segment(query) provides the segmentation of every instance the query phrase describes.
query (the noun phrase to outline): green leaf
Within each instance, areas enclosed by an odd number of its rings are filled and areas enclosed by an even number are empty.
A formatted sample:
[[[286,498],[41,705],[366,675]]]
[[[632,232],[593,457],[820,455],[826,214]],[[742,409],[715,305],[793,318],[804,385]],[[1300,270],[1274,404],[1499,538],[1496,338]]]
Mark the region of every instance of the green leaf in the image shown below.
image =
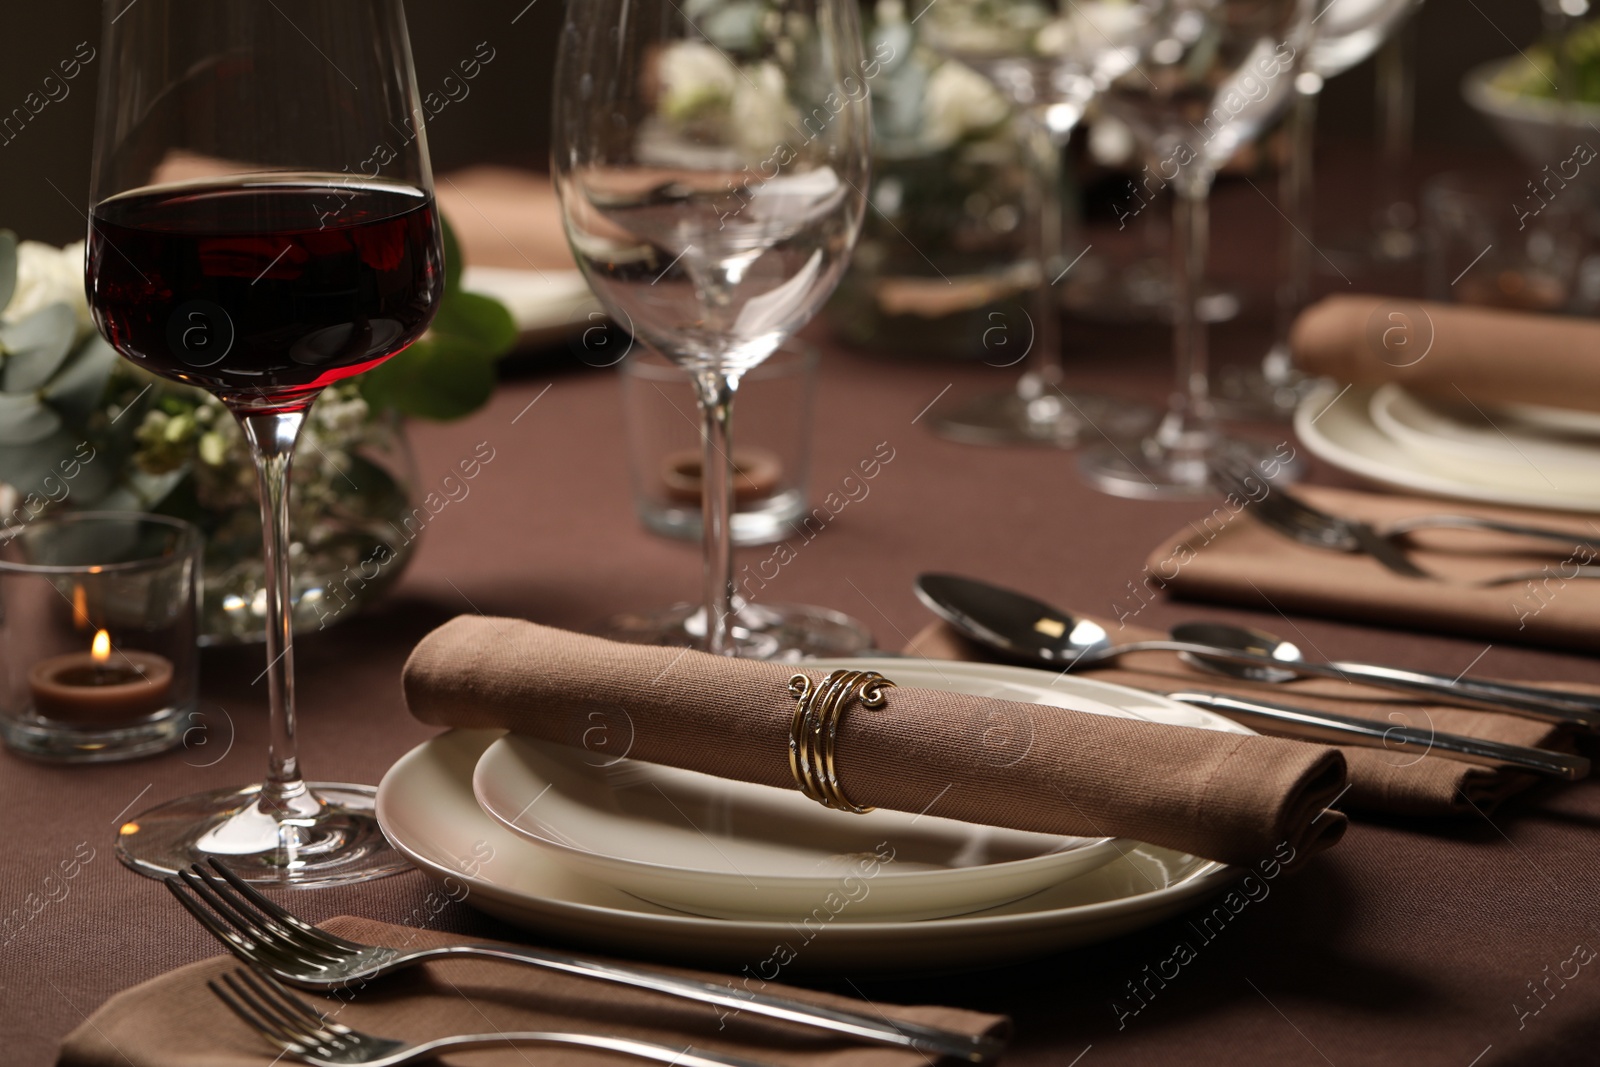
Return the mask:
[[[481,346],[490,358],[497,358],[510,350],[517,340],[518,330],[515,321],[508,310],[497,300],[480,294],[458,291],[446,296],[431,326],[432,333]]]
[[[13,446],[34,444],[44,440],[61,429],[62,420],[56,413],[42,404],[38,398],[30,394],[19,396],[0,393],[0,446]]]
[[[83,423],[99,407],[104,397],[107,383],[119,364],[120,358],[112,347],[97,335],[88,339],[64,371],[56,376],[45,389],[44,400],[72,423]]]
[[[392,408],[404,415],[439,420],[459,419],[483,406],[492,394],[496,383],[495,357],[476,344],[446,334],[422,339],[403,353],[365,374],[361,380],[362,394],[374,408]]]
[[[72,349],[77,338],[78,325],[75,311],[66,303],[53,303],[16,323],[0,324],[0,343],[7,351],[2,385],[6,391],[12,393],[32,392],[43,387],[60,367]]]
[[[17,274],[17,237],[12,231],[0,231],[0,311],[9,305],[14,294]]]
[[[63,485],[67,496],[78,506],[96,503],[115,479],[117,460],[103,449],[91,451],[73,434],[63,430],[31,444],[0,447],[0,480],[12,486],[23,496],[33,493],[62,500]],[[44,483],[51,478],[55,479],[49,486]]]
[[[459,244],[447,219],[441,213],[440,217],[442,232],[445,263],[445,300],[460,289],[461,279],[464,264]]]

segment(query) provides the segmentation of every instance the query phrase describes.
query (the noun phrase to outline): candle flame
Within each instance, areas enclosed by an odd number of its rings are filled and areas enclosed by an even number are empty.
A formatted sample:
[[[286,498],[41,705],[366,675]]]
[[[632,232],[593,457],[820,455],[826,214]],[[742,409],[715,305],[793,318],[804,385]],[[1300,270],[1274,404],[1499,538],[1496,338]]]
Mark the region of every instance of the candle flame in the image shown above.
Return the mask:
[[[109,660],[111,652],[111,643],[108,632],[102,629],[97,632],[92,644],[91,655],[95,665],[103,665]]]
[[[73,621],[75,627],[80,630],[88,629],[90,624],[85,590],[82,585],[75,585],[73,593],[72,603]]]

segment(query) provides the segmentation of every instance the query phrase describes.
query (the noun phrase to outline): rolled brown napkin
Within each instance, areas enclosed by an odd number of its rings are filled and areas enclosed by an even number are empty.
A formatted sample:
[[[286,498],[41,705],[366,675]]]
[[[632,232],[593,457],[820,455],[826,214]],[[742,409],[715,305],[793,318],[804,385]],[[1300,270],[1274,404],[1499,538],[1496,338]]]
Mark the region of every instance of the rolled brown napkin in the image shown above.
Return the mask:
[[[548,1030],[612,1034],[681,1048],[691,1043],[698,1049],[790,1067],[922,1067],[925,1058],[915,1051],[859,1046],[825,1033],[658,994],[523,966],[476,959],[435,963],[331,997],[296,994],[342,1024],[380,1036],[416,1042],[452,1034]],[[186,966],[113,996],[63,1041],[58,1067],[261,1067],[295,1060],[278,1055],[204,986],[239,963],[226,955]],[[471,1053],[471,1063],[512,1067],[581,1067],[602,1063],[635,1066],[642,1061],[616,1055],[541,1045]],[[1005,1017],[952,1008],[875,1005],[889,1019],[920,1023],[976,1036],[1004,1034],[1010,1027]],[[451,943],[459,937],[341,916],[322,925],[334,935],[373,944],[421,949]],[[860,1011],[860,1003],[840,996],[767,984],[761,991],[825,1006]],[[727,977],[663,968],[682,975],[722,985]]]
[[[1247,509],[1236,513],[1220,505],[1210,517],[1180,529],[1150,553],[1142,582],[1111,609],[1118,620],[1163,589],[1175,597],[1282,609],[1363,622],[1590,652],[1600,645],[1600,581],[1576,577],[1578,566],[1600,562],[1600,525],[1591,517],[1483,506],[1316,486],[1295,486],[1295,494],[1333,515],[1368,522],[1380,528],[1399,519],[1445,513],[1469,515],[1573,531],[1575,545],[1570,553],[1509,536],[1476,531],[1434,530],[1412,534],[1408,555],[1424,569],[1448,579],[1443,581],[1398,576],[1371,557],[1302,545],[1254,520]],[[1525,569],[1537,573],[1534,581],[1482,587],[1472,583]]]
[[[1334,749],[1282,740],[1159,725],[1061,709],[909,687],[890,690],[886,708],[852,708],[838,734],[837,775],[855,803],[1051,834],[1127,837],[1227,862],[1249,863],[1287,843],[1296,864],[1337,841],[1346,827],[1343,815],[1324,810],[1345,784],[1345,763]],[[787,759],[793,704],[786,682],[804,666],[722,658],[686,650],[622,644],[515,620],[462,616],[423,638],[406,665],[403,682],[410,710],[421,721],[444,726],[495,727],[579,748],[596,719],[624,712],[633,725],[632,758],[780,788],[796,788]],[[1001,762],[984,742],[1000,734],[1033,738],[1020,760],[1010,746]]]
[[[1564,730],[1518,716],[1429,704],[1380,690],[1336,680],[1306,679],[1269,686],[1239,682],[1188,667],[1173,652],[1131,653],[1102,665],[1078,669],[1087,677],[1160,693],[1198,690],[1230,694],[1438,732],[1473,736],[1517,745],[1568,748],[1571,739]],[[1413,816],[1451,816],[1487,814],[1509,797],[1539,781],[1536,775],[1467,764],[1433,753],[1342,746],[1349,770],[1349,787],[1339,805],[1353,811]],[[991,654],[941,622],[934,622],[914,637],[906,652],[931,659],[986,660]],[[1164,638],[1158,631],[1101,620],[1116,643]]]
[[[1490,404],[1520,403],[1600,411],[1600,323],[1585,319],[1363,295],[1335,295],[1306,308],[1294,325],[1290,343],[1297,365],[1306,373],[1364,386],[1395,382],[1417,392]]]
[[[541,271],[576,269],[564,231],[559,203],[549,175],[499,166],[478,166],[439,177],[436,187],[437,202],[456,233],[465,261],[470,265]]]

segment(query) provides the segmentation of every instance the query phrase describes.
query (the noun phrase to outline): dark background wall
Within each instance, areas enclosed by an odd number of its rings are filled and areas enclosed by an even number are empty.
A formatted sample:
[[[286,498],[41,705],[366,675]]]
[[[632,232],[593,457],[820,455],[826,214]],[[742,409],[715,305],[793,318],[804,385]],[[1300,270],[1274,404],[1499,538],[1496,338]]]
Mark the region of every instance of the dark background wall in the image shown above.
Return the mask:
[[[435,87],[484,41],[495,50],[495,59],[472,85],[471,95],[443,111],[429,126],[435,167],[443,171],[482,161],[544,167],[548,146],[550,76],[564,0],[406,0],[420,84],[424,92]],[[89,64],[66,98],[48,105],[14,140],[0,146],[0,225],[28,238],[64,242],[82,235],[98,64]],[[1493,145],[1489,130],[1462,104],[1457,86],[1463,73],[1477,63],[1508,54],[1538,37],[1539,19],[1537,0],[1426,0],[1418,29],[1418,144]],[[9,112],[84,41],[99,46],[100,5],[89,0],[60,0],[52,4],[9,4],[1,37],[5,59],[0,65],[0,113]],[[1371,61],[1330,82],[1325,94],[1321,128],[1332,145],[1340,138],[1369,138],[1373,127],[1373,70]]]

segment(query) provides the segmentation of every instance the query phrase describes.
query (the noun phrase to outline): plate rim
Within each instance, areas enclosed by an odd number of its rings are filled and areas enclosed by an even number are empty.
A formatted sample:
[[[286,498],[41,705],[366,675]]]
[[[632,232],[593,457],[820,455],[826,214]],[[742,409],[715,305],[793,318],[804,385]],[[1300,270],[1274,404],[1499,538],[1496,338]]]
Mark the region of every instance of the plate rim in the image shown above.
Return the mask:
[[[594,918],[667,927],[683,932],[737,928],[747,935],[766,937],[792,931],[792,924],[777,920],[721,919],[668,911],[640,911],[547,896],[519,893],[475,874],[451,868],[417,851],[407,842],[392,833],[384,790],[398,770],[402,775],[443,743],[471,733],[486,738],[483,748],[506,731],[452,728],[415,746],[393,764],[378,786],[377,818],[389,842],[435,881],[451,877],[467,884],[472,891],[522,909],[534,909],[550,917],[576,913]],[[875,934],[890,934],[911,929],[936,929],[949,934],[976,934],[1015,926],[1028,927],[1062,916],[1098,917],[1103,911],[1113,916],[1123,911],[1216,891],[1248,873],[1248,869],[1181,853],[1200,861],[1201,865],[1176,883],[1129,896],[1041,910],[992,915],[981,912],[922,920],[867,920],[830,928],[847,931],[840,939],[866,939]],[[1129,852],[1142,850],[1144,843],[1135,842]],[[482,819],[499,828],[485,813]]]
[[[1422,471],[1402,463],[1412,458],[1397,442],[1389,442],[1402,462],[1398,467],[1368,456],[1324,430],[1325,416],[1342,405],[1348,393],[1351,407],[1333,415],[1335,428],[1341,419],[1365,421],[1373,433],[1383,437],[1381,429],[1371,423],[1369,405],[1375,387],[1331,384],[1321,385],[1302,400],[1294,415],[1294,430],[1309,452],[1331,465],[1371,483],[1448,500],[1504,507],[1521,507],[1581,514],[1600,514],[1600,497],[1556,496],[1535,491],[1498,490],[1462,482],[1445,475]]]

